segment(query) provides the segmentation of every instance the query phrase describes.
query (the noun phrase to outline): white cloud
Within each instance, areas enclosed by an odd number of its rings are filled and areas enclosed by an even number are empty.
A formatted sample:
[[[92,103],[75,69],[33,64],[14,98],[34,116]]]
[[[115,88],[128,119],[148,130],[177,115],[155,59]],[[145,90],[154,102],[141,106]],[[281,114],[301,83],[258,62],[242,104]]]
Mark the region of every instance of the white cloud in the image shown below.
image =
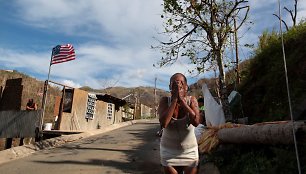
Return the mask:
[[[79,84],[74,82],[75,81],[69,80],[64,80],[63,79],[62,84],[69,86],[69,87],[78,88],[82,87],[83,86]]]
[[[50,56],[49,54],[34,52],[27,52],[15,50],[12,50],[0,48],[0,54],[1,56],[0,61],[2,66],[8,67],[12,67],[16,69],[19,68],[24,68],[30,71],[37,73],[42,73],[47,72],[49,66]],[[43,59],[44,57],[48,59]]]
[[[106,0],[93,0],[87,1],[77,0],[71,1],[57,0],[53,1],[45,0],[19,0],[17,5],[19,17],[23,19],[26,24],[44,28],[52,31],[63,32],[69,35],[85,35],[103,39],[108,38],[115,42],[127,44],[143,44],[151,37],[155,27],[160,27],[161,25],[160,15],[162,11],[160,5],[162,1],[150,0],[152,1],[132,0],[127,1],[123,0],[112,1]]]

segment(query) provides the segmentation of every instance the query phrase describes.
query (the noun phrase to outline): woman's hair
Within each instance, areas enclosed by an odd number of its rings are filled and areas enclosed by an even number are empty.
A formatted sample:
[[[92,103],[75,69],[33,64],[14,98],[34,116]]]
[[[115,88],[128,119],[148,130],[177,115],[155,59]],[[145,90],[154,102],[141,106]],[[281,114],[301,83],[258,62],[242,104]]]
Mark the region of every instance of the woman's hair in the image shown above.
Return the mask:
[[[176,73],[172,75],[170,79],[169,89],[171,90],[172,86],[172,81],[173,77],[178,76],[176,75],[181,75],[183,77],[186,84],[189,90],[189,87],[187,83],[187,78],[185,77],[186,76],[181,73]]]
[[[187,85],[187,78],[185,77],[186,76],[181,73],[176,73],[172,75],[170,79],[170,84],[172,79],[172,78],[177,75],[179,75],[183,76],[184,80],[186,83]]]

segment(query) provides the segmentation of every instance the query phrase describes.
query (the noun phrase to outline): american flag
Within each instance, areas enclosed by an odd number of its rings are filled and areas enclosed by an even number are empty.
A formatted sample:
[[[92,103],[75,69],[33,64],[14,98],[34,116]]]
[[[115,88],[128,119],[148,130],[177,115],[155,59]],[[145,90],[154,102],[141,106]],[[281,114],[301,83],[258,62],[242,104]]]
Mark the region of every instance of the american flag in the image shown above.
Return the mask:
[[[60,63],[73,60],[75,59],[75,52],[73,46],[70,44],[66,44],[68,45],[58,45],[52,49],[52,52],[51,65],[54,64]]]

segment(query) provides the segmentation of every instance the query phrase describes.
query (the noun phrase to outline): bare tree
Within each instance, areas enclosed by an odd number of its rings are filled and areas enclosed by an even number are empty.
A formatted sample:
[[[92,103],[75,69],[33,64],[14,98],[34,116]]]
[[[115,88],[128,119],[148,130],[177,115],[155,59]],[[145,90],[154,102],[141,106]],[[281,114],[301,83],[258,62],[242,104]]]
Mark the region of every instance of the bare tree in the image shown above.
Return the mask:
[[[160,49],[164,55],[158,63],[159,66],[163,66],[171,64],[177,61],[180,57],[188,59],[190,64],[196,64],[196,70],[190,70],[202,73],[210,67],[206,65],[213,65],[217,64],[219,73],[220,85],[223,106],[226,117],[227,120],[231,120],[226,93],[223,57],[224,50],[228,40],[229,35],[234,31],[234,18],[237,18],[237,30],[244,24],[247,19],[249,8],[246,0],[163,0],[164,12],[161,17],[165,19],[165,32],[163,33],[169,37],[169,41],[165,42],[160,41],[161,44],[152,48]]]
[[[295,27],[297,22],[297,6],[298,0],[294,0],[294,9],[292,10],[288,9],[285,5],[284,10],[285,10],[289,13],[292,21],[292,26]],[[279,15],[275,14],[272,14],[275,16],[283,23],[287,31],[289,30],[289,27],[286,22],[282,19],[281,18]]]

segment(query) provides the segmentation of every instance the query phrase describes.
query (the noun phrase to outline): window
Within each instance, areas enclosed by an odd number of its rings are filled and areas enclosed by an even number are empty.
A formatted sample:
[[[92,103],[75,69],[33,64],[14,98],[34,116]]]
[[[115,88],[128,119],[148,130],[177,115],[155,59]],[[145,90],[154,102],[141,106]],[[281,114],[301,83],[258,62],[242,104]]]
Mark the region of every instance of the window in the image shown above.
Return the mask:
[[[108,103],[107,106],[107,119],[111,120],[112,119],[113,111],[113,105],[110,103]]]
[[[74,90],[72,89],[65,89],[64,97],[63,112],[66,112],[71,113],[71,111],[73,99]]]
[[[87,101],[86,114],[85,118],[88,119],[92,119],[90,120],[94,119],[95,110],[96,102],[96,95],[94,94],[88,94]]]

